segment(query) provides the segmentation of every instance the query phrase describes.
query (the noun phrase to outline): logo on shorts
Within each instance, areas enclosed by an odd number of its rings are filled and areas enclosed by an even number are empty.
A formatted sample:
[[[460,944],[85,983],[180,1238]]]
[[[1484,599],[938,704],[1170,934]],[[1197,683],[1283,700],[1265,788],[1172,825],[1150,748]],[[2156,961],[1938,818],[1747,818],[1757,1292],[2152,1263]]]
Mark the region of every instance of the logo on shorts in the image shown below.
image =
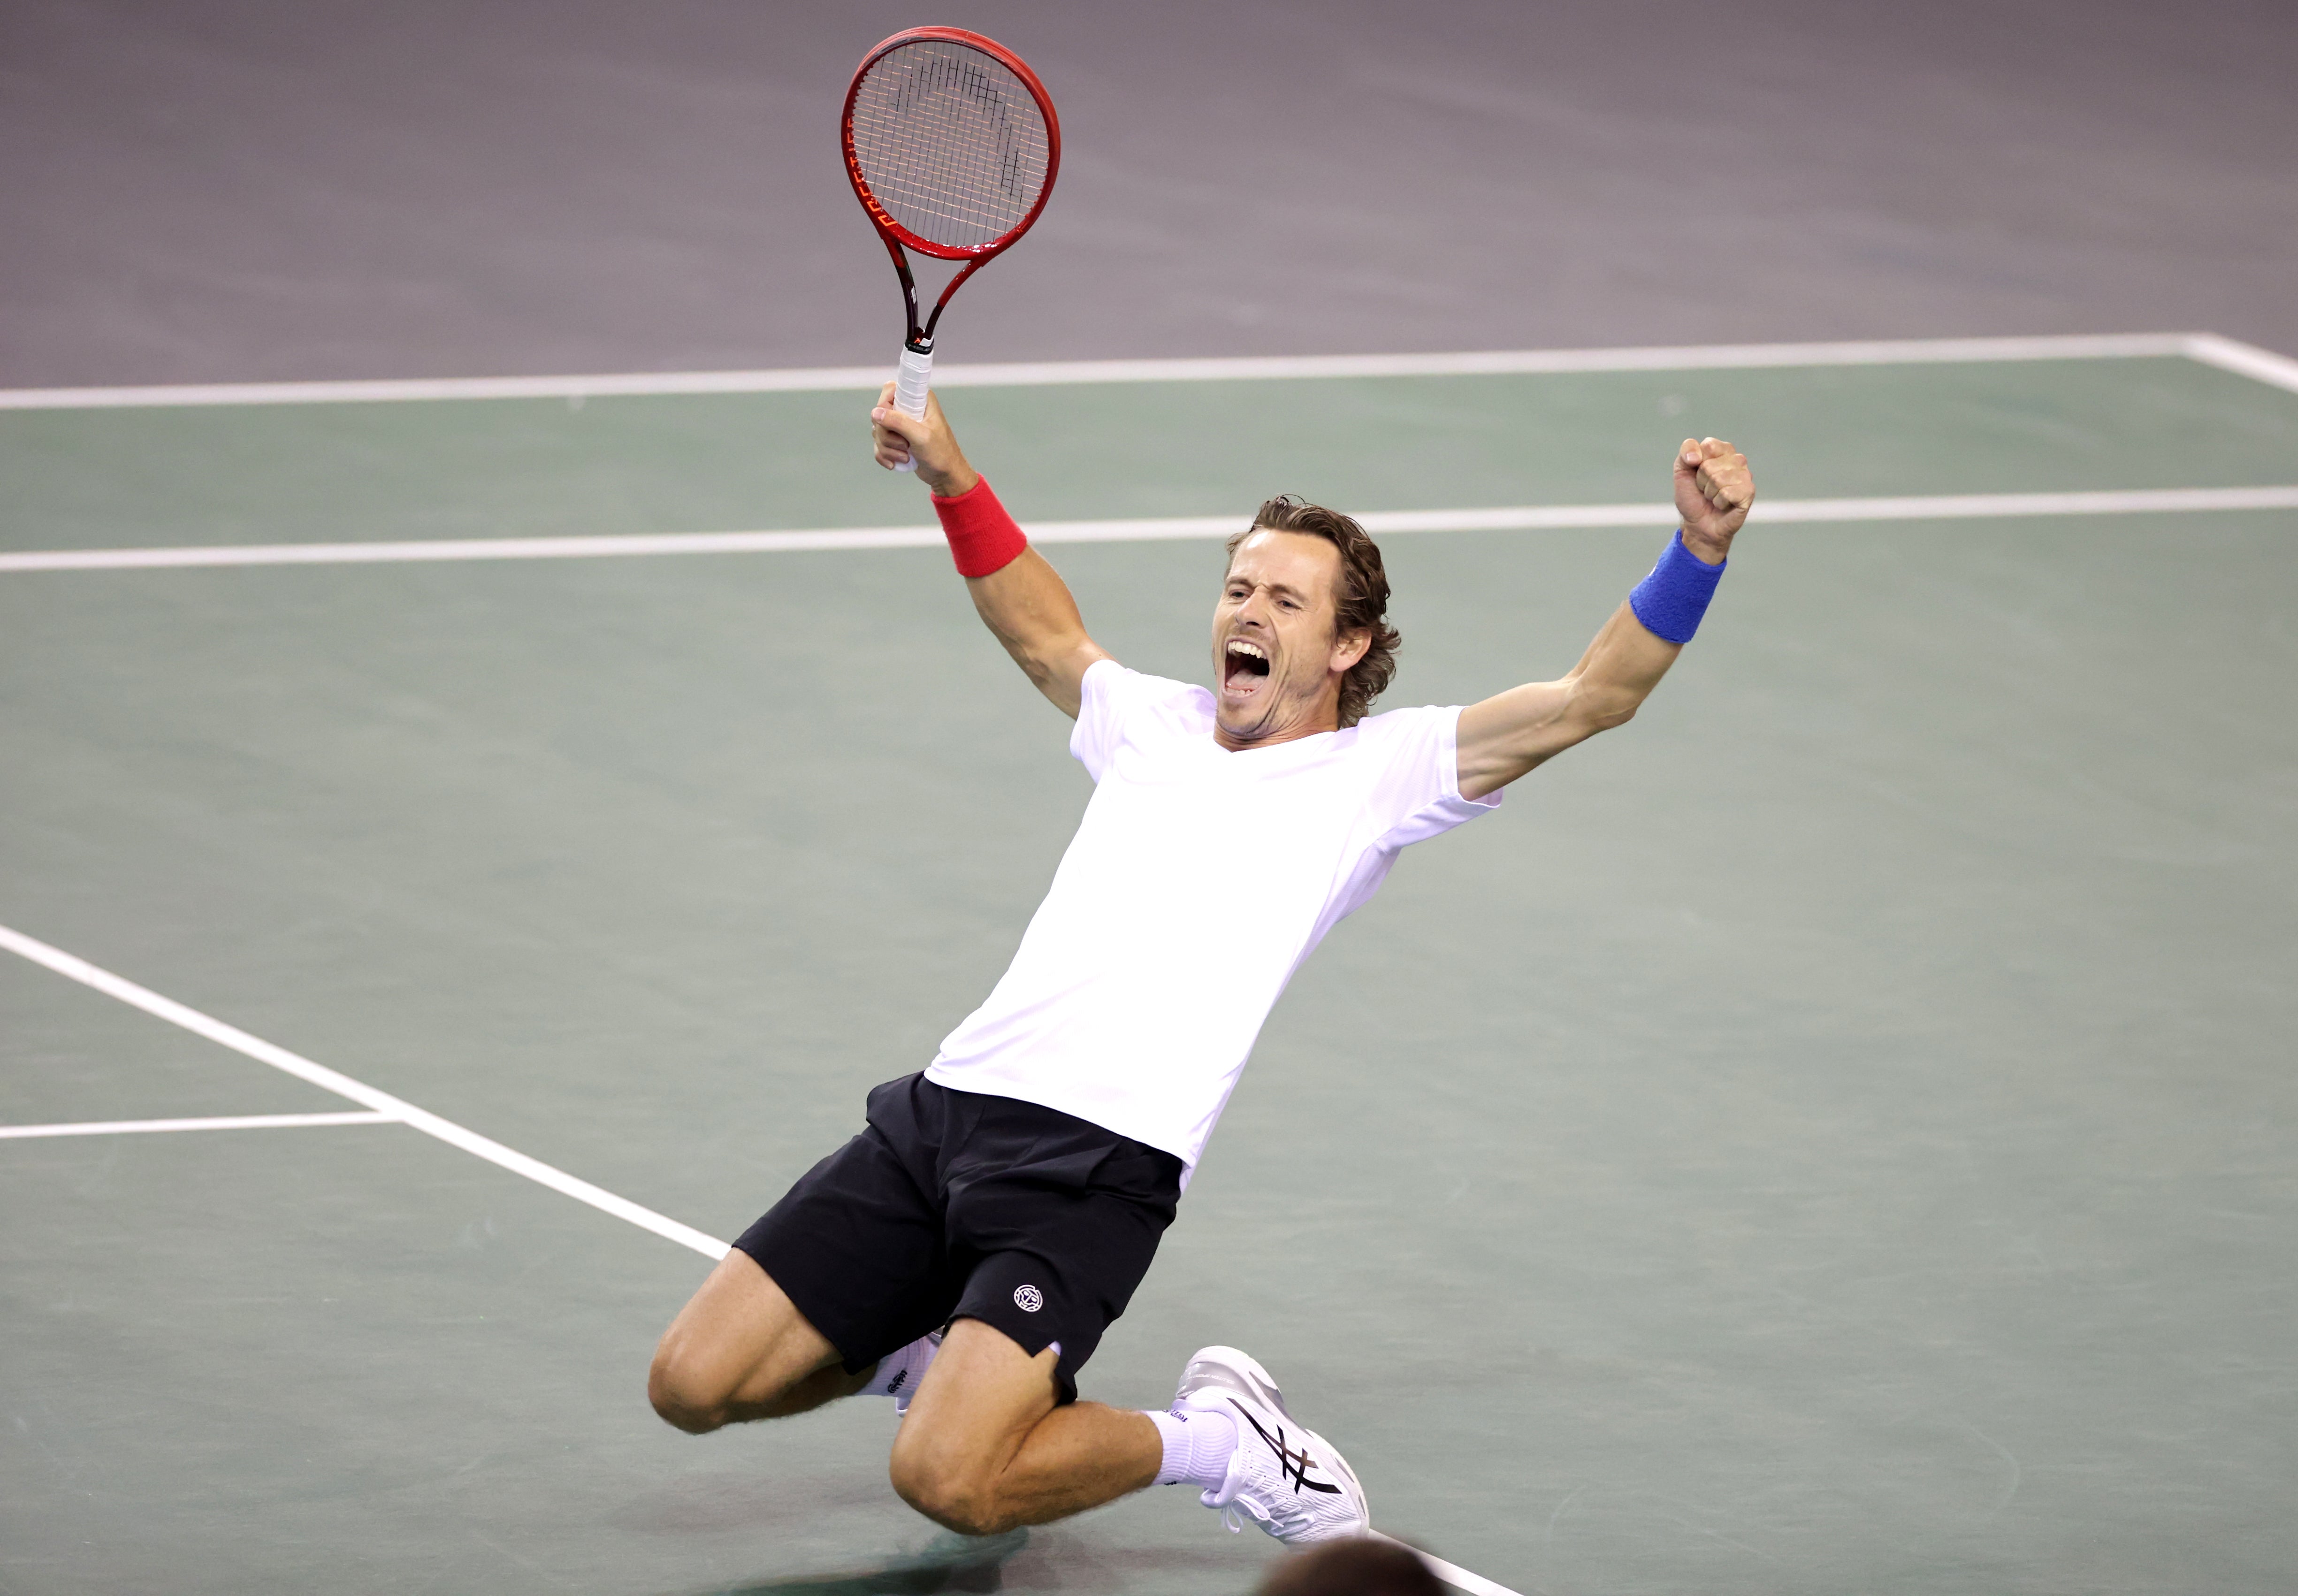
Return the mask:
[[[1036,1313],[1043,1307],[1045,1299],[1040,1290],[1033,1285],[1025,1284],[1017,1287],[1013,1294],[1013,1301],[1025,1312]]]

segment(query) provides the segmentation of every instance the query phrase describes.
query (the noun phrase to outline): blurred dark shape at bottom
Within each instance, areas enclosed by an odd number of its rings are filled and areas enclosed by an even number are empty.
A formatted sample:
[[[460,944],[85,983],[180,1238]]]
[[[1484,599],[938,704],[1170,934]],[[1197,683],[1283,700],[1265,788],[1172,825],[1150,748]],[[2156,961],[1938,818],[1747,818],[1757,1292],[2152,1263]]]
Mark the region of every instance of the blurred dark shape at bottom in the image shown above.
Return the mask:
[[[922,1550],[882,1567],[847,1573],[785,1576],[715,1592],[712,1596],[956,1596],[964,1592],[995,1592],[1002,1587],[1002,1565],[1029,1545],[1029,1533],[1025,1527],[983,1538],[942,1533]]]
[[[1445,1588],[1417,1554],[1402,1545],[1385,1540],[1355,1539],[1327,1543],[1277,1564],[1257,1589],[1256,1596],[1445,1596]]]

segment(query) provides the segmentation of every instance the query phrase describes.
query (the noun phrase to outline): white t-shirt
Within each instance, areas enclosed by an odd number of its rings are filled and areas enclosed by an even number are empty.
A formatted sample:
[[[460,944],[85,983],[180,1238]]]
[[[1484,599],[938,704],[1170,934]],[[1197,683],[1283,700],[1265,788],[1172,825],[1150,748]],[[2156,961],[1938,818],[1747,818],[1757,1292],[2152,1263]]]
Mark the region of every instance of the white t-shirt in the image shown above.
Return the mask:
[[[987,1000],[945,1039],[926,1076],[951,1088],[1036,1102],[1177,1155],[1193,1170],[1268,1014],[1293,972],[1333,925],[1372,897],[1401,848],[1444,831],[1500,804],[1463,799],[1457,786],[1456,707],[1389,711],[1346,729],[1236,754],[1218,746],[1211,692],[1101,660],[1087,669],[1070,749],[1098,784],[1080,825],[1008,970]]]

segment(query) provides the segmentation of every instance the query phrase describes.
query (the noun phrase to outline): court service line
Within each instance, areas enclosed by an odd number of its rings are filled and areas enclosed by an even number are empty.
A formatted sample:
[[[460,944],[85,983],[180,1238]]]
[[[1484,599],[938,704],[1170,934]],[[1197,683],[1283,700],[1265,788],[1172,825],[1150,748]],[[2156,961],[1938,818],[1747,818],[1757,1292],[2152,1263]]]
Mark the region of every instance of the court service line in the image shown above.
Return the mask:
[[[2220,356],[2280,358],[2209,334],[2156,333],[1316,356],[1178,358],[940,365],[933,376],[937,387],[1030,386],[1105,384],[1583,373],[2178,357],[2210,359],[2196,348],[2206,343]],[[349,380],[0,390],[0,409],[56,409],[613,397],[870,390],[890,378],[890,366],[474,378]]]
[[[2298,393],[2298,361],[2266,350],[2208,333],[2186,335],[2183,352],[2195,360]]]
[[[293,565],[370,564],[814,551],[940,546],[944,533],[931,525],[803,530],[321,543],[256,544],[40,550],[0,553],[0,573]],[[1750,518],[1760,523],[1839,523],[2298,509],[2298,485],[1761,500]],[[1664,526],[1677,518],[1670,504],[1647,502],[1365,512],[1358,518],[1374,534]],[[1024,523],[1032,540],[1046,544],[1221,538],[1241,529],[1242,518],[1230,516]]]
[[[374,1111],[351,1111],[333,1112],[221,1116],[29,1125],[0,1125],[0,1139],[14,1139],[204,1130],[300,1128],[401,1123],[397,1116]]]
[[[727,1253],[728,1244],[589,1183],[396,1097],[178,1003],[20,931],[0,925],[0,947],[199,1036],[359,1104],[380,1116],[401,1123],[715,1260]]]
[[[1474,1596],[1519,1596],[1518,1592],[1417,1547],[1376,1530],[1370,1532],[1372,1538],[1388,1542],[1411,1551],[1442,1581]]]

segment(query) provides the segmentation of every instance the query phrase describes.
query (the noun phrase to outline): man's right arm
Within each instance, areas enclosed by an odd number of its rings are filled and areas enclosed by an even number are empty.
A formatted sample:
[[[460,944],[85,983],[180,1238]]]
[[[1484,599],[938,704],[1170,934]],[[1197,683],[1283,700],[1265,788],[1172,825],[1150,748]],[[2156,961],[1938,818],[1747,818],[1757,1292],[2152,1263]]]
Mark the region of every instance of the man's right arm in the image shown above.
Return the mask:
[[[1045,696],[1071,719],[1080,712],[1084,673],[1097,660],[1111,657],[1087,635],[1074,599],[1054,568],[1034,548],[1022,547],[1018,556],[983,575],[968,575],[967,585],[980,617]],[[918,479],[943,503],[988,492],[962,452],[934,395],[929,394],[926,417],[914,419],[893,409],[893,385],[888,384],[872,414],[875,458],[889,470],[905,459],[915,459]]]

